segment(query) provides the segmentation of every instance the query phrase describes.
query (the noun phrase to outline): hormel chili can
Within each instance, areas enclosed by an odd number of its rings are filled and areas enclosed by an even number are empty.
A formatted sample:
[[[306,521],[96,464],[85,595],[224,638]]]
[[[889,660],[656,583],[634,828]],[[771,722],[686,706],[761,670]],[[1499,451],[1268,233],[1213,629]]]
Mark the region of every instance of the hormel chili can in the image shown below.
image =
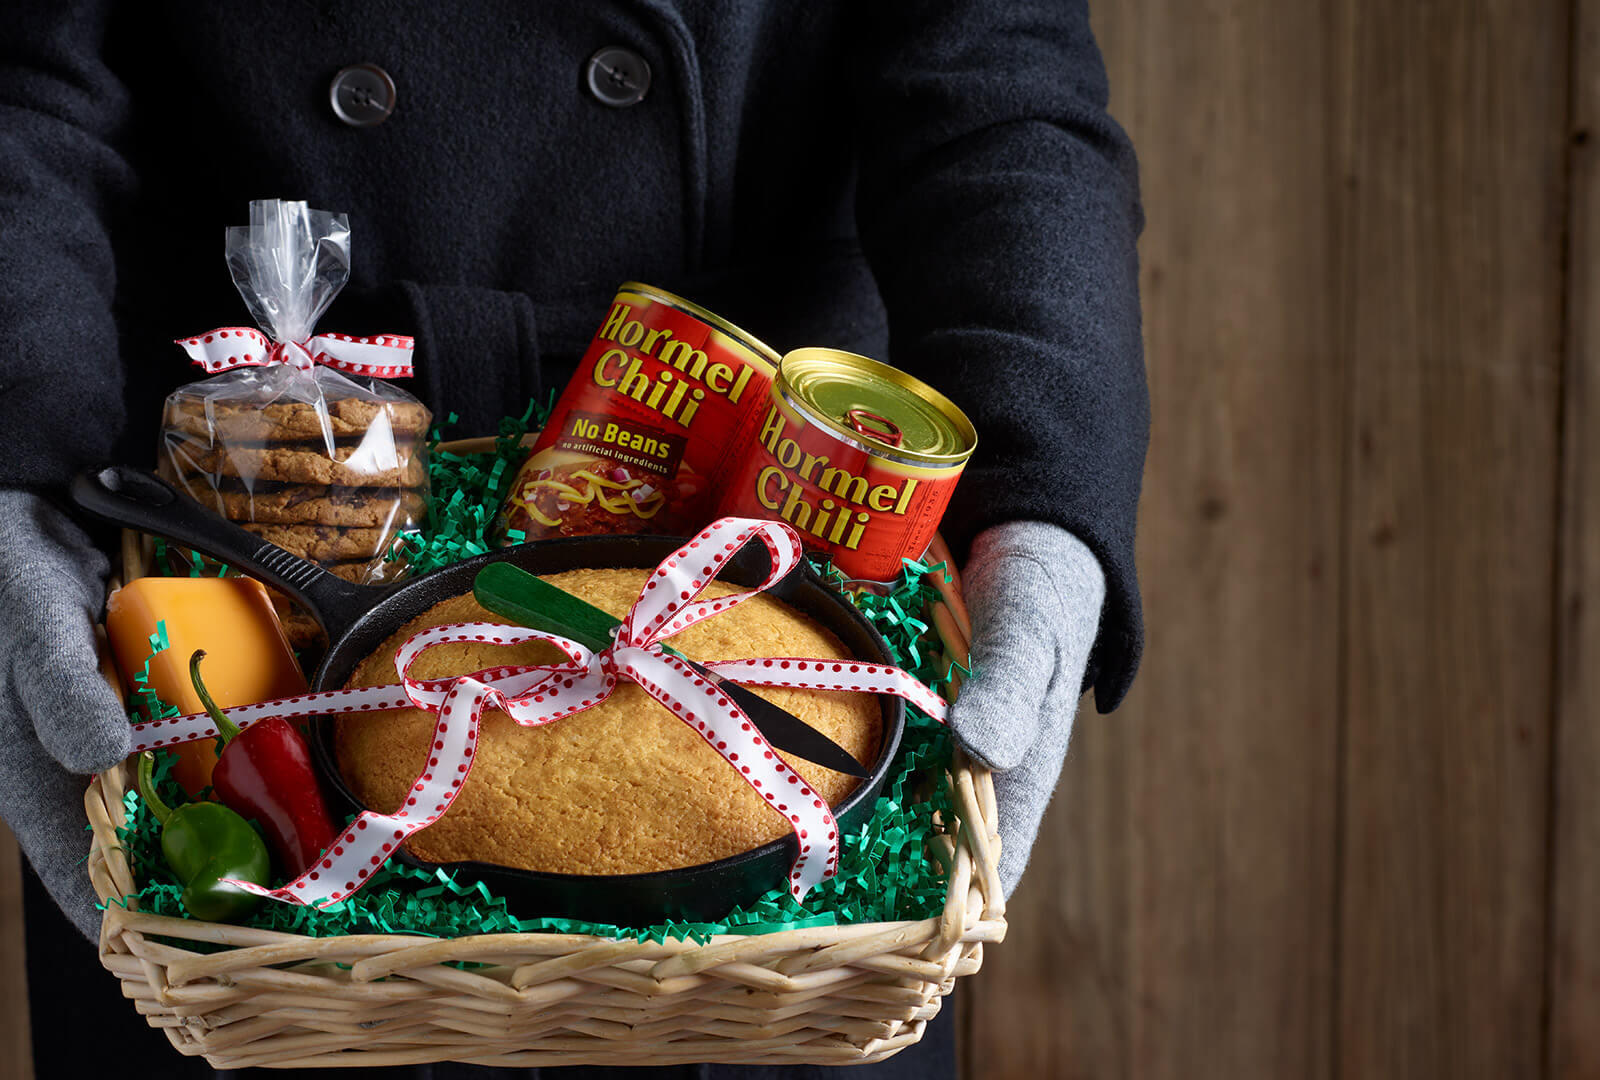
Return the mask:
[[[902,571],[902,558],[920,558],[932,539],[977,437],[972,423],[954,403],[924,383],[895,368],[852,353],[808,347],[785,354],[747,452],[723,493],[719,514],[783,519],[799,530],[807,547],[830,556],[835,566],[849,578],[881,582],[893,580]]]
[[[727,448],[744,443],[758,418],[776,368],[777,354],[766,345],[713,314],[664,290],[632,282],[622,285],[583,358],[508,492],[500,530],[521,530],[526,539],[616,533],[688,534],[711,520],[718,495],[734,462]]]

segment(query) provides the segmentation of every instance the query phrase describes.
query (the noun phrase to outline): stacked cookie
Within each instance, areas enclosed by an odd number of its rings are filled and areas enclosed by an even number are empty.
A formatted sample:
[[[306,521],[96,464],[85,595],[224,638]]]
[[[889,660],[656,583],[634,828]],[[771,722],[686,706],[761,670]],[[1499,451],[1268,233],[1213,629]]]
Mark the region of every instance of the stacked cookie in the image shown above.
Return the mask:
[[[426,433],[431,416],[421,403],[351,397],[313,402],[277,401],[270,404],[224,401],[180,390],[168,399],[163,418],[159,471],[170,481],[247,530],[352,582],[376,583],[393,579],[404,565],[385,558],[396,549],[396,537],[419,527],[427,511]],[[303,648],[320,638],[320,628],[281,595],[274,596],[292,643]]]

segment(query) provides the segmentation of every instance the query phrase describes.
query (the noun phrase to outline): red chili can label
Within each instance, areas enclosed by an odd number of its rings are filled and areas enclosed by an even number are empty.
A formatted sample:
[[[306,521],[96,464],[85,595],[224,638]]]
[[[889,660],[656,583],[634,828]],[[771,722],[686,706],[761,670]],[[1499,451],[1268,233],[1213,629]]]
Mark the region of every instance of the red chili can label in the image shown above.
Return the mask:
[[[936,391],[901,371],[864,357],[828,349],[801,349],[785,355],[747,450],[724,493],[718,513],[781,519],[796,527],[809,549],[827,554],[846,577],[877,582],[891,581],[901,573],[903,559],[921,557],[930,543],[977,439],[973,425],[957,406]]]
[[[617,533],[688,534],[709,522],[732,460],[727,450],[746,441],[775,374],[777,355],[767,346],[711,313],[665,291],[628,282],[620,290],[527,459],[512,482],[502,514],[501,530],[521,530],[526,539]]]

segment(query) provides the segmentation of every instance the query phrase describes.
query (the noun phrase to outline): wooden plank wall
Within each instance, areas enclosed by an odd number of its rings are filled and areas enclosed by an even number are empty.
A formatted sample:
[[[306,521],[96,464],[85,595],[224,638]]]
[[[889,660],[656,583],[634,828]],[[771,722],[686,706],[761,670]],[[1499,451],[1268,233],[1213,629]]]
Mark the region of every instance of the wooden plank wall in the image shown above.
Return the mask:
[[[1594,313],[1600,312],[1600,185],[1587,134],[1600,114],[1600,4],[1562,0],[1124,0],[1094,8],[1118,115],[1140,149],[1149,222],[1143,244],[1146,332],[1155,424],[1140,534],[1150,629],[1146,666],[1125,710],[1108,719],[1085,712],[1033,873],[1013,905],[1010,940],[992,952],[963,1006],[967,1077],[1600,1077],[1600,694],[1588,603],[1600,581],[1600,471],[1585,432],[1600,420]]]
[[[33,1074],[31,1058],[31,1041],[25,979],[23,971],[25,959],[23,944],[21,883],[18,873],[18,849],[10,830],[0,824],[0,1075],[15,1080],[30,1080]]]
[[[1567,334],[1565,339],[1562,428],[1562,507],[1557,604],[1556,724],[1553,736],[1552,858],[1548,980],[1550,991],[1549,1075],[1564,1078],[1600,1076],[1600,783],[1600,634],[1593,609],[1600,596],[1600,410],[1600,164],[1594,153],[1600,134],[1600,3],[1583,0],[1574,9],[1569,149],[1571,194],[1568,227]]]
[[[1148,661],[1127,706],[1110,719],[1086,711],[1009,932],[961,997],[966,1078],[1572,1078],[1600,1076],[1600,695],[1593,609],[1600,584],[1600,439],[1587,435],[1600,419],[1600,0],[1100,0],[1094,15],[1112,77],[1113,108],[1140,147],[1148,215],[1143,284],[1155,425],[1140,534],[1149,626]],[[27,1045],[13,863],[0,845],[0,1070],[20,1077]]]
[[[1336,133],[1324,121],[1333,112],[1334,62],[1315,8],[1304,3],[1119,2],[1095,9],[1118,116],[1140,146],[1149,225],[1143,244],[1143,289],[1154,420],[1139,553],[1150,629],[1146,664],[1127,706],[1108,719],[1085,709],[1037,860],[1014,907],[1010,942],[992,950],[969,998],[968,1077],[1329,1077],[1333,995],[1342,443],[1344,360],[1338,348]]]
[[[1350,373],[1345,539],[1347,652],[1338,1021],[1346,1076],[1534,1077],[1542,1070],[1553,593],[1556,544],[1566,127],[1566,0],[1495,0],[1456,4],[1391,4],[1375,0],[1351,9],[1340,169],[1354,181],[1343,210],[1342,279]]]

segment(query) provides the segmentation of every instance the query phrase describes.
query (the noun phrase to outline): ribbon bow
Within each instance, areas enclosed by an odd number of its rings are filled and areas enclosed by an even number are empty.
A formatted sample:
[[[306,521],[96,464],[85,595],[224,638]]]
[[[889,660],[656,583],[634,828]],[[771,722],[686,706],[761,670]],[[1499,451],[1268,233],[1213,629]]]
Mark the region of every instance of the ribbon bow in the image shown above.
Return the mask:
[[[238,881],[239,888],[288,903],[329,906],[357,891],[408,837],[444,815],[471,772],[483,711],[498,708],[524,727],[546,725],[604,702],[623,677],[636,683],[703,738],[776,811],[785,815],[799,842],[799,854],[789,870],[789,889],[796,899],[838,870],[838,827],[825,800],[772,750],[735,702],[681,661],[662,650],[661,642],[693,624],[726,611],[776,584],[801,561],[799,534],[786,523],[724,517],[676,550],[652,572],[610,647],[598,653],[556,634],[486,622],[457,623],[424,629],[402,644],[395,655],[399,684],[313,693],[228,710],[240,728],[270,716],[308,716],[414,707],[437,715],[430,756],[403,803],[392,815],[364,811],[307,873],[276,890]],[[896,667],[845,660],[782,657],[705,662],[715,674],[746,684],[895,694],[937,718],[945,719],[945,702],[907,672]],[[408,673],[427,649],[455,641],[510,645],[531,641],[549,641],[569,658],[564,664],[496,667],[449,679],[415,680]],[[735,553],[751,538],[760,538],[772,559],[768,576],[754,588],[704,602],[698,597]],[[215,735],[209,717],[202,713],[134,725],[135,752]]]
[[[332,333],[313,336],[302,343],[273,341],[256,329],[244,327],[228,327],[177,341],[193,362],[210,374],[247,366],[262,366],[283,363],[308,371],[318,363],[352,374],[385,378],[409,377],[413,374],[412,359],[414,339],[408,336],[384,335],[361,337]]]

